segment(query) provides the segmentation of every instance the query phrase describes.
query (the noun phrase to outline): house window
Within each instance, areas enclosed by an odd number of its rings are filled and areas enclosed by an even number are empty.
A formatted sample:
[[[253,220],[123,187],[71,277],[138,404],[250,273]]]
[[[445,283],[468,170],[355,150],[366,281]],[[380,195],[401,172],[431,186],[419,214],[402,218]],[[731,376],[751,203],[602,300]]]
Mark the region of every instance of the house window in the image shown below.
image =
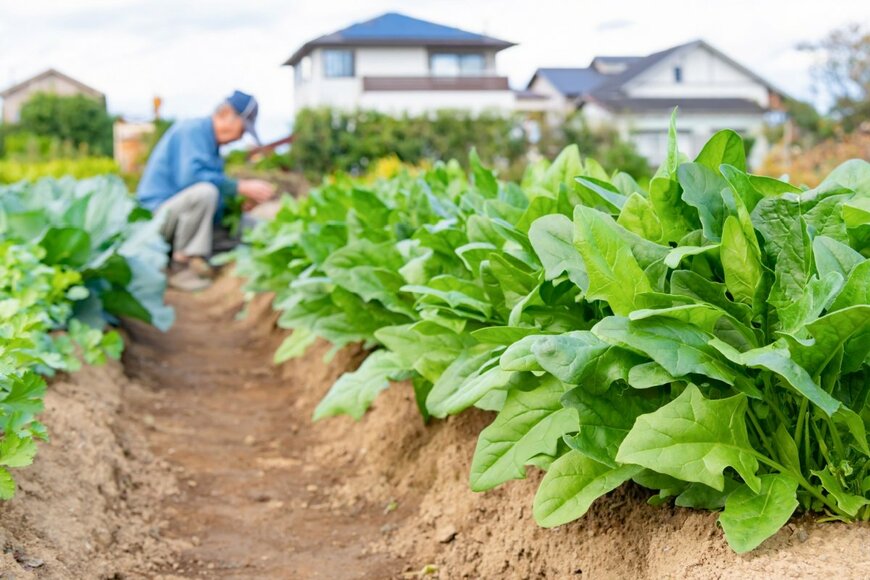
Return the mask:
[[[682,83],[683,81],[683,73],[682,68],[681,66],[677,66],[673,68],[674,75],[674,79],[675,83]]]
[[[485,73],[486,65],[485,58],[482,53],[434,53],[430,55],[430,71],[433,76],[449,77],[456,76],[481,76]]]
[[[355,75],[354,68],[354,53],[350,50],[323,50],[324,77],[329,78],[337,78],[352,77]]]

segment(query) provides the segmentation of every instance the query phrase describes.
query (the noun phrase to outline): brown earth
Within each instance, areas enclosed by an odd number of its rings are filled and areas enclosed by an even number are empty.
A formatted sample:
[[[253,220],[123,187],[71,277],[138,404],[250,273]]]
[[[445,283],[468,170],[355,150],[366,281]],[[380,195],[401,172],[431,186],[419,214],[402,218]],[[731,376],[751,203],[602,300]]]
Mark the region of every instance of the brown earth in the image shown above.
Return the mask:
[[[238,282],[226,276],[211,290],[199,295],[169,295],[179,312],[179,321],[168,335],[134,324],[124,362],[129,379],[114,365],[54,382],[44,418],[54,436],[30,469],[18,471],[22,492],[0,508],[0,535],[5,547],[0,566],[15,578],[417,578],[824,578],[865,578],[870,576],[870,527],[795,521],[751,554],[738,557],[727,548],[713,514],[646,505],[646,491],[628,485],[597,502],[582,521],[553,530],[538,529],[531,518],[531,503],[540,473],[482,495],[468,490],[467,475],[476,437],[492,415],[475,411],[423,426],[408,385],[395,385],[379,397],[373,410],[357,423],[343,417],[312,424],[309,418],[317,402],[340,372],[356,367],[364,355],[358,348],[343,349],[326,365],[322,360],[330,348],[318,343],[306,357],[273,368],[269,359],[282,338],[265,297],[253,300],[244,319],[235,319],[242,305]]]

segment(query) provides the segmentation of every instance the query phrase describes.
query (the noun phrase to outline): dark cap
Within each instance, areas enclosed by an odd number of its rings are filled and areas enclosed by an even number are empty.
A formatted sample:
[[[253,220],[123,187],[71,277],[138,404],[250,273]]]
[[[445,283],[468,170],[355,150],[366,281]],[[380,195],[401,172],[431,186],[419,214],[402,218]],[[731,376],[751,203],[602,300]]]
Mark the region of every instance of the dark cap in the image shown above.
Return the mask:
[[[255,125],[258,113],[258,102],[253,96],[240,91],[236,90],[226,101],[244,121],[246,131],[258,145],[262,144],[256,132]]]

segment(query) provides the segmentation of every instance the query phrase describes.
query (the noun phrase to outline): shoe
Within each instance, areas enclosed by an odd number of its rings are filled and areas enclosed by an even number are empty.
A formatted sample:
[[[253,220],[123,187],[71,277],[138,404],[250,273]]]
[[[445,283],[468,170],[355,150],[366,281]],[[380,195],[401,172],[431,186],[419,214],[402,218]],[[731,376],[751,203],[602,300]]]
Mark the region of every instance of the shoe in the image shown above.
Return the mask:
[[[212,282],[210,279],[200,276],[192,267],[188,267],[170,275],[168,279],[169,286],[175,289],[187,292],[194,292],[204,290],[211,286]]]
[[[187,265],[191,269],[199,276],[208,279],[214,279],[215,275],[215,269],[211,266],[207,260],[201,257],[195,256],[190,258]]]

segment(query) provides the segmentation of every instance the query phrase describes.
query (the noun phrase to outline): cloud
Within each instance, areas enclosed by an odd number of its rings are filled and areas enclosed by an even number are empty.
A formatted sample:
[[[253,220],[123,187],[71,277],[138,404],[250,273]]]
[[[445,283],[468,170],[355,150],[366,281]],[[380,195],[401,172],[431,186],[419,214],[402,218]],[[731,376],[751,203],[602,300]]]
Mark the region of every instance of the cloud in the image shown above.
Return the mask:
[[[0,0],[0,87],[50,67],[57,68],[107,93],[111,111],[138,118],[149,115],[154,94],[164,97],[166,115],[178,117],[207,114],[221,98],[238,88],[254,93],[261,100],[262,136],[266,139],[283,137],[291,123],[293,107],[292,70],[279,65],[303,42],[390,10],[502,38],[519,44],[499,54],[498,67],[516,87],[523,86],[539,66],[585,66],[595,54],[644,54],[701,37],[797,97],[810,97],[807,59],[792,49],[799,41],[817,39],[836,26],[868,16],[861,0],[840,0],[822,5],[812,0],[733,0],[727,7],[673,0],[611,0],[603,4],[571,0],[369,0],[323,0],[314,3],[297,0],[129,0]]]

